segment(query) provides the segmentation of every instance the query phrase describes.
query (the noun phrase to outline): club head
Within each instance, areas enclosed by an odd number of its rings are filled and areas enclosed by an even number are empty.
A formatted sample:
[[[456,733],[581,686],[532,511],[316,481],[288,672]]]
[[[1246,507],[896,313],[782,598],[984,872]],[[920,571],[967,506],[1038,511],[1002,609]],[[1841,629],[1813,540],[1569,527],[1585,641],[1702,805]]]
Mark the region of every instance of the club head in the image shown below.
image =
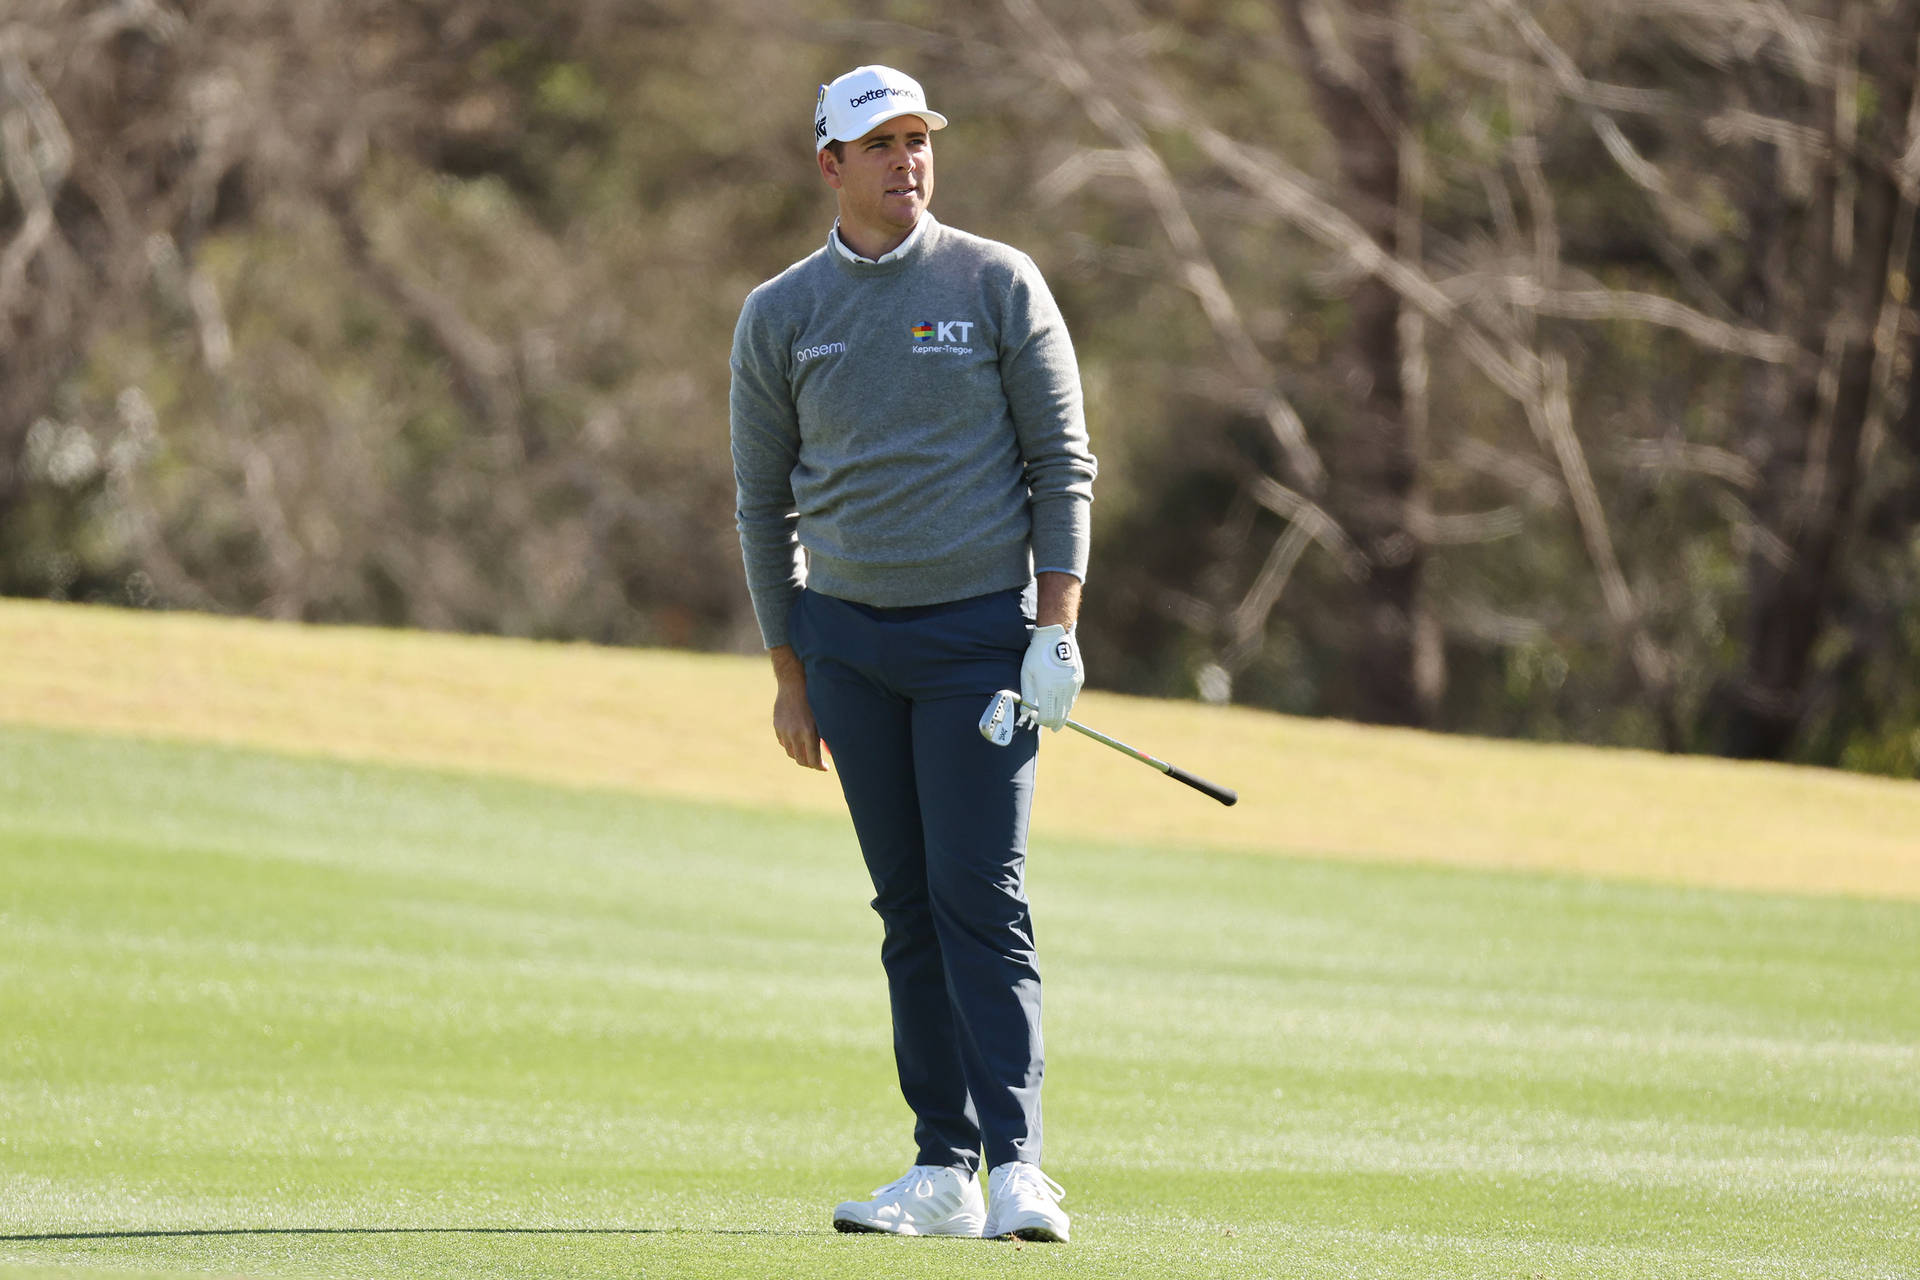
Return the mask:
[[[1019,706],[1019,697],[1015,691],[1003,689],[995,694],[983,713],[979,725],[980,734],[994,745],[1003,747],[1012,743]]]

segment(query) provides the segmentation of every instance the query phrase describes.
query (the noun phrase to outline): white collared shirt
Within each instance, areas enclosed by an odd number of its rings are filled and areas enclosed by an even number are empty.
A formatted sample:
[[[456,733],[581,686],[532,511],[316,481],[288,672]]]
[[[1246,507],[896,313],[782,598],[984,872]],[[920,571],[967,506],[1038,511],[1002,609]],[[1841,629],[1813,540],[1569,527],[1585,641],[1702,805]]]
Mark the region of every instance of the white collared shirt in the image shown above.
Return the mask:
[[[852,250],[840,236],[840,222],[837,216],[831,235],[832,242],[837,250],[852,262],[872,265],[883,264],[903,256],[910,251],[925,230],[928,220],[924,215],[917,219],[912,229],[899,245],[876,259],[869,259]]]

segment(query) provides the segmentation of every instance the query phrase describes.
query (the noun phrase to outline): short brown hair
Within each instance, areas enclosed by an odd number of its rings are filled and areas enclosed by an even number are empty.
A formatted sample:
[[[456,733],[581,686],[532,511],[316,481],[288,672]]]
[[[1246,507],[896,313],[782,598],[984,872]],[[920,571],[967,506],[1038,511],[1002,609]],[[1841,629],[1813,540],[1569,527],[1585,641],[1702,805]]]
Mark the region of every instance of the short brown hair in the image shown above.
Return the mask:
[[[845,143],[839,140],[833,140],[826,144],[825,149],[833,154],[837,162],[843,162]]]

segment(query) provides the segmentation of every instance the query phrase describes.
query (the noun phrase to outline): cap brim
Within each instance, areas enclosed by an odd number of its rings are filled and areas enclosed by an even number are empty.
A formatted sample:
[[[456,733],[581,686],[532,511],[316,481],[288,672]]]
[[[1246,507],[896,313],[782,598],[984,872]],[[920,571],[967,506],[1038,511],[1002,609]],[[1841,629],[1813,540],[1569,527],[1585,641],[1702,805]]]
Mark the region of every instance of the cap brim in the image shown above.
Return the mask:
[[[939,113],[923,109],[914,109],[896,112],[876,118],[868,124],[867,132],[888,121],[906,116],[917,116],[926,121],[930,130],[936,130],[946,127],[948,123],[947,118]]]
[[[860,132],[849,137],[838,138],[827,136],[819,141],[816,149],[822,148],[832,142],[855,142],[888,121],[908,116],[919,117],[925,121],[930,131],[945,128],[949,122],[943,114],[920,108],[912,108],[880,115],[864,122]]]

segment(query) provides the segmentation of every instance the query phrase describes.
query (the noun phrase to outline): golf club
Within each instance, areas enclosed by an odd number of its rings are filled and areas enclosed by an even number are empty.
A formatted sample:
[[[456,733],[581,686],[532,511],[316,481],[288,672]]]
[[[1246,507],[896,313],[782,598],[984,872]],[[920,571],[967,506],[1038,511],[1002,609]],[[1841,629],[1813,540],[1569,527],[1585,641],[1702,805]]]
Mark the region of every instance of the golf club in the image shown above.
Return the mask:
[[[1206,780],[1069,718],[1064,723],[1080,733],[1150,766],[1228,806],[1234,805],[1238,798],[1235,791]],[[979,728],[983,737],[996,746],[1005,746],[1011,743],[1016,728],[1017,708],[1027,705],[1016,691],[1003,689],[995,694],[981,717]]]

